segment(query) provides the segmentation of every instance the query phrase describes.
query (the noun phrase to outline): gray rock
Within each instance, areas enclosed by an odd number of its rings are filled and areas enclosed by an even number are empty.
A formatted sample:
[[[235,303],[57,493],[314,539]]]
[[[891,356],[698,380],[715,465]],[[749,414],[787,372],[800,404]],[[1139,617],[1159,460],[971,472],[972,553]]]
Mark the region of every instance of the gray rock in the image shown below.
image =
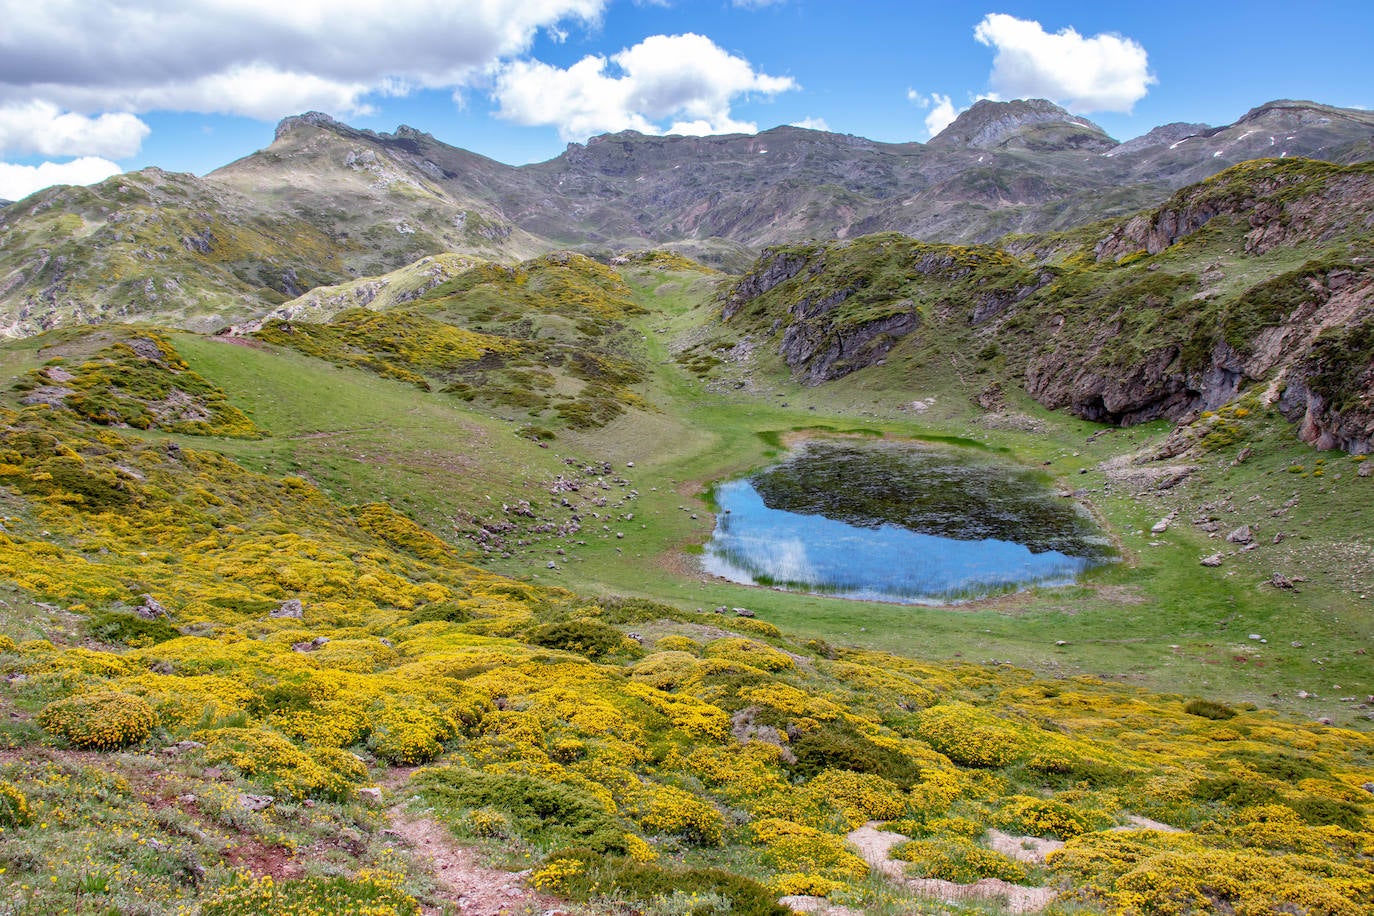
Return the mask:
[[[298,599],[293,598],[283,602],[269,615],[273,618],[288,618],[299,619],[303,618],[303,603]]]
[[[1208,567],[1218,567],[1222,565],[1222,556],[1219,552],[1205,557],[1199,561],[1201,565]]]
[[[731,609],[737,617],[751,618],[755,617],[755,612],[749,609],[741,607],[736,607]]]
[[[269,807],[274,804],[275,800],[274,796],[264,795],[240,794],[237,798],[236,802],[239,807],[252,811],[260,811]]]
[[[132,610],[136,615],[146,620],[164,619],[170,617],[168,610],[156,599],[150,594],[143,594],[141,598],[141,603]]]
[[[1225,537],[1227,542],[1245,545],[1251,544],[1255,539],[1251,526],[1247,525],[1244,525],[1234,530]]]

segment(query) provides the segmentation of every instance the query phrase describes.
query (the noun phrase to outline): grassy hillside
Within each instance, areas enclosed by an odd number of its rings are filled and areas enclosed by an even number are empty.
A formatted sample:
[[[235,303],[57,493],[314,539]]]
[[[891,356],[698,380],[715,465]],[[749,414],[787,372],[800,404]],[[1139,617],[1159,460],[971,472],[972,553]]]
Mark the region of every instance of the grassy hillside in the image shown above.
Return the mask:
[[[993,249],[921,245],[894,235],[776,252],[742,282],[661,253],[606,264],[562,254],[510,266],[479,264],[404,301],[271,321],[249,337],[206,336],[141,327],[53,333],[0,347],[0,417],[0,907],[17,913],[349,913],[457,911],[452,886],[401,835],[420,822],[433,844],[468,845],[582,913],[779,913],[783,895],[810,895],[872,914],[1003,912],[969,884],[1057,913],[1366,912],[1374,903],[1374,746],[1370,724],[1374,487],[1362,456],[1305,445],[1259,378],[1216,407],[1119,429],[1044,408],[1016,385],[1019,355],[998,341],[1009,315],[1050,315],[1044,290],[1081,284],[1080,308],[1213,255],[1239,224],[1221,216],[1156,254],[1087,258],[1112,227]],[[1069,585],[940,608],[857,602],[734,585],[702,574],[695,557],[712,529],[710,485],[771,463],[798,440],[819,436],[937,442],[1036,470],[1100,521],[1123,557]],[[1294,239],[1227,262],[1214,318],[1258,289],[1288,290],[1291,265],[1351,241],[1286,220]],[[792,337],[821,353],[859,327],[914,312],[918,325],[867,362],[802,385],[780,344],[789,319],[808,325]],[[1366,345],[1356,321],[1314,334],[1312,380]],[[835,299],[828,324],[810,308]]]
[[[625,904],[676,912],[777,912],[776,895],[806,893],[886,913],[911,909],[913,888],[877,878],[843,838],[870,819],[912,839],[895,849],[896,871],[961,882],[991,876],[1058,896],[1064,906],[1128,912],[1152,886],[1172,887],[1173,913],[1297,905],[1314,913],[1358,913],[1374,900],[1367,872],[1369,802],[1359,784],[1374,776],[1374,743],[1363,733],[1291,722],[1249,706],[1155,694],[1086,676],[1049,681],[1008,665],[939,663],[785,637],[772,623],[506,580],[463,563],[450,546],[384,503],[341,504],[299,476],[264,476],[200,446],[134,437],[37,405],[5,414],[6,529],[0,548],[11,608],[26,600],[43,614],[6,617],[0,644],[4,707],[0,850],[13,912],[347,912],[412,912],[439,899],[420,865],[386,840],[387,816],[361,790],[399,768],[427,763],[398,797],[503,862],[533,869],[534,885],[600,909]],[[1046,840],[1050,856],[1034,863],[978,845],[987,830]]]

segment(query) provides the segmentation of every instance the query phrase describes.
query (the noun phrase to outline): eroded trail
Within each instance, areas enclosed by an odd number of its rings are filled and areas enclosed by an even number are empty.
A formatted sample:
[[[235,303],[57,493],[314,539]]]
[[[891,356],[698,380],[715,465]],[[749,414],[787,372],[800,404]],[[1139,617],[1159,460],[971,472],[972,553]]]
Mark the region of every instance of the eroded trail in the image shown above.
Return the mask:
[[[530,914],[558,916],[567,912],[559,899],[538,892],[527,884],[527,873],[507,871],[482,864],[481,857],[476,851],[459,843],[443,825],[424,815],[408,810],[403,801],[390,809],[391,831],[400,845],[407,849],[421,865],[426,866],[439,890],[439,906],[425,906],[424,913],[429,916],[455,911],[466,916],[524,916]],[[414,768],[396,768],[382,784],[403,799],[407,782]]]

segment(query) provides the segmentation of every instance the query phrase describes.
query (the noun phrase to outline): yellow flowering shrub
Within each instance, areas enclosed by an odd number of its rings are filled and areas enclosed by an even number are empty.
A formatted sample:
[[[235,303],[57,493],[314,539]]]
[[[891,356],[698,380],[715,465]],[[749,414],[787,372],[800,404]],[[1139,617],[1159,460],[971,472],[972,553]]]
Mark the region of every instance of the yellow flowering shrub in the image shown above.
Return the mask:
[[[1031,836],[1068,839],[1109,825],[1110,821],[1105,815],[1051,799],[1045,799],[1024,795],[1015,795],[1006,799],[995,817],[996,824],[1013,832]]]
[[[391,880],[382,880],[365,872],[356,877],[310,877],[278,882],[270,876],[254,878],[245,874],[213,894],[199,907],[199,916],[419,916],[421,910],[417,900],[400,889]]]
[[[756,842],[764,847],[763,856],[765,863],[783,873],[823,875],[833,879],[849,880],[861,878],[867,874],[869,869],[865,861],[849,850],[843,837],[825,833],[815,828],[778,818],[765,818],[750,824],[750,830]]]
[[[981,847],[962,837],[943,837],[938,839],[914,840],[901,844],[892,851],[892,858],[911,863],[910,872],[915,875],[966,884],[986,878],[994,878],[1014,883],[1023,883],[1029,878],[1026,866],[1000,853]]]
[[[628,856],[635,862],[644,863],[652,862],[658,858],[658,853],[646,840],[632,833],[625,833],[625,845]]]
[[[670,691],[684,684],[697,672],[699,665],[697,657],[693,654],[684,651],[668,650],[654,653],[641,660],[630,669],[631,676],[635,681],[660,690]]]
[[[306,752],[278,733],[252,728],[230,728],[197,733],[197,739],[206,744],[204,754],[207,762],[231,765],[243,775],[262,785],[271,793],[291,798],[316,797],[346,799],[352,795],[355,783],[366,777],[366,768],[350,754],[331,748],[322,748]]]
[[[934,706],[921,712],[917,733],[923,740],[958,764],[975,767],[1002,767],[1020,758],[1026,751],[1026,745],[1020,733],[1008,723],[981,709],[965,703],[951,703]]]
[[[369,726],[368,714],[354,703],[343,700],[331,700],[315,704],[309,710],[294,709],[275,712],[265,717],[265,723],[294,739],[316,747],[346,747],[361,741],[367,733]]]
[[[857,773],[845,770],[826,770],[814,778],[806,787],[806,792],[819,802],[828,804],[838,811],[852,829],[869,820],[890,820],[899,817],[907,810],[908,800],[905,794],[892,783],[878,775],[869,773]]]
[[[721,740],[730,732],[730,717],[724,710],[691,696],[668,694],[633,682],[623,688],[624,692],[641,699],[668,718],[675,727]]]
[[[660,785],[650,788],[647,801],[638,801],[636,806],[639,823],[643,829],[651,833],[678,836],[690,843],[707,846],[721,845],[725,821],[719,810],[709,803],[690,793],[671,786]]]
[[[28,826],[32,821],[32,812],[25,794],[14,784],[0,779],[0,829],[11,827],[21,827]]]
[[[1103,906],[1114,912],[1146,912],[1163,916],[1192,916],[1223,911],[1245,916],[1294,911],[1315,916],[1359,916],[1374,909],[1374,878],[1364,866],[1335,861],[1329,857],[1212,847],[1195,835],[1135,831],[1092,833],[1074,839],[1047,857],[1047,864],[1058,874],[1071,878],[1076,886],[1071,896]]]
[[[369,738],[369,746],[377,756],[391,763],[401,765],[413,765],[427,762],[440,754],[443,749],[442,742],[456,734],[456,724],[451,718],[437,710],[414,707],[391,707],[375,716]]]
[[[780,638],[782,633],[777,626],[762,620],[747,618],[737,618],[727,623],[728,628],[737,632],[760,636],[768,638]]]
[[[705,647],[705,655],[710,658],[741,663],[766,671],[774,672],[794,668],[794,661],[790,656],[779,650],[760,642],[740,637],[726,637],[710,641]]]
[[[156,716],[151,706],[139,697],[116,691],[101,691],[74,696],[48,704],[39,714],[37,722],[45,731],[66,739],[76,747],[99,750],[111,750],[137,743],[148,737],[156,723]]]
[[[223,719],[247,709],[254,695],[252,689],[241,681],[214,675],[184,676],[167,676],[145,671],[135,676],[123,678],[115,682],[119,689],[141,697],[153,707],[160,727],[174,730]]]
[[[585,865],[581,860],[570,858],[556,858],[532,872],[531,883],[540,890],[556,894],[566,892],[571,880],[582,874]]]
[[[771,891],[780,897],[798,895],[824,897],[844,887],[844,883],[815,875],[796,873],[778,874],[767,883]]]
[[[700,654],[702,647],[699,642],[684,635],[676,634],[671,634],[658,639],[654,645],[656,652],[682,652],[695,656]]]

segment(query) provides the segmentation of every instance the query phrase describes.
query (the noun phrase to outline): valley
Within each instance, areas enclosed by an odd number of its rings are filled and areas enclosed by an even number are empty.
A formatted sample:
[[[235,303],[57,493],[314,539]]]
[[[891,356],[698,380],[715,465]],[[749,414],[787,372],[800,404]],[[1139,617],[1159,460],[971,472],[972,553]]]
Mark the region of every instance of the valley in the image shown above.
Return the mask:
[[[926,197],[807,237],[831,217],[789,227],[760,212],[667,245],[613,193],[596,231],[570,224],[581,166],[638,172],[679,143],[761,145],[802,162],[836,137],[787,127],[746,140],[611,136],[519,173],[405,130],[378,136],[310,115],[284,121],[273,147],[204,179],[147,173],[42,193],[0,213],[8,342],[0,354],[0,842],[0,912],[458,913],[466,875],[442,877],[407,837],[445,837],[447,860],[524,873],[535,903],[579,913],[1241,913],[1359,914],[1374,903],[1369,867],[1374,831],[1374,539],[1374,342],[1374,171],[1351,133],[1367,116],[1273,102],[1207,138],[1244,154],[1245,125],[1294,117],[1335,160],[1168,158],[1180,131],[1125,149],[1050,103],[979,103],[930,144],[903,152],[845,139],[847,181],[881,158],[955,156],[961,183],[982,181],[970,158],[1059,163],[1115,150],[1135,165],[1097,161],[1094,220],[1006,200],[955,234],[900,219],[904,206],[935,213]],[[1113,556],[1067,585],[1037,585],[943,605],[858,601],[735,583],[702,567],[721,483],[774,466],[800,445],[939,446],[1014,468],[1048,492],[1045,514],[1094,520]],[[567,198],[543,210],[518,208],[508,187],[559,170]],[[692,212],[687,190],[659,188],[645,212]],[[753,198],[817,187],[806,173]],[[809,197],[781,207],[804,215],[824,206]],[[464,219],[446,209],[466,181]]]

